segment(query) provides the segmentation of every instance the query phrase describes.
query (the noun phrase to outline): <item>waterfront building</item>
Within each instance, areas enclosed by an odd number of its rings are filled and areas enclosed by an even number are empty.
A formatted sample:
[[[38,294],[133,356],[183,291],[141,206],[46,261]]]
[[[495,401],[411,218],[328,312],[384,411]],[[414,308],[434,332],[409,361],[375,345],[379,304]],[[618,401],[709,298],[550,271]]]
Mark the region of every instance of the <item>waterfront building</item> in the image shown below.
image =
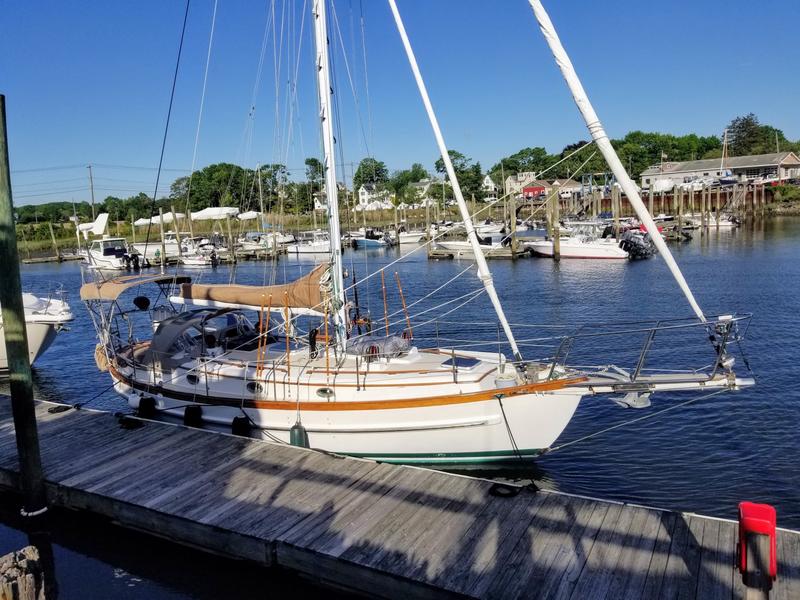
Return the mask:
[[[678,162],[665,162],[650,167],[641,173],[641,189],[649,189],[651,183],[665,183],[680,184],[699,179],[717,180],[721,177],[732,177],[740,182],[757,181],[782,180],[800,177],[800,158],[792,151],[767,154],[746,156],[726,157],[723,162],[720,158]]]

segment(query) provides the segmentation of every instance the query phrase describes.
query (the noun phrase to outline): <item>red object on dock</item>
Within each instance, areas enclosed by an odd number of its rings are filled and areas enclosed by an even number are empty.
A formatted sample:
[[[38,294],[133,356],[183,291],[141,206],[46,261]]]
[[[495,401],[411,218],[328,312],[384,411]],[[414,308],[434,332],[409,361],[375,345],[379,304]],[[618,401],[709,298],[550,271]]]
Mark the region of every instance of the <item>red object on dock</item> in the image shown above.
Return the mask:
[[[750,565],[748,570],[747,558],[749,553],[752,558],[758,558],[752,555],[753,542],[751,541],[751,553],[748,552],[748,536],[754,537],[759,535],[768,536],[769,542],[768,575],[773,581],[777,576],[776,509],[770,505],[744,501],[739,503],[739,540],[737,549],[739,570],[745,577],[745,583],[747,584],[748,574],[754,574],[760,570],[758,565]],[[760,557],[762,562],[766,562],[765,557]]]

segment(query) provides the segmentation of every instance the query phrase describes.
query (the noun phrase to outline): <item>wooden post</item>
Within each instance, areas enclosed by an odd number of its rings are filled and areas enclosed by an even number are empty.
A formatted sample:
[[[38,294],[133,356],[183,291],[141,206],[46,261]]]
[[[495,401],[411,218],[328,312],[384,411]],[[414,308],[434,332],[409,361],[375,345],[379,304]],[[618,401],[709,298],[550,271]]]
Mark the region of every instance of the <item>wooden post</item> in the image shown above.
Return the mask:
[[[560,231],[559,222],[560,218],[559,209],[559,200],[556,193],[553,195],[552,214],[552,226],[553,238],[552,236],[553,244],[553,259],[556,261],[560,261]]]
[[[683,209],[684,201],[684,191],[682,188],[679,192],[677,203],[677,223],[679,233],[682,228]]]
[[[649,193],[648,206],[648,210],[651,216],[653,216],[654,202],[654,180],[652,180],[650,186]]]
[[[134,244],[136,243],[135,224],[135,216],[131,214],[131,223],[132,231],[131,229],[132,239],[132,243]],[[76,226],[77,228],[77,223]]]
[[[178,256],[182,258],[182,252],[181,241],[178,223],[176,216],[176,211],[175,213],[174,205],[171,205],[171,210],[172,220],[175,231],[176,241],[178,245]]]
[[[430,256],[431,246],[430,242],[431,240],[431,233],[430,210],[430,202],[426,197],[425,202],[425,206],[426,230],[426,254]]]
[[[701,236],[705,235],[705,228],[707,224],[706,219],[706,198],[709,188],[704,184],[701,191],[700,210],[700,222]]]
[[[160,268],[162,275],[164,272],[164,267],[166,260],[166,253],[164,235],[163,208],[159,208],[159,216],[160,238]]]
[[[193,226],[193,222],[191,214],[191,210],[188,206],[187,209],[187,218],[190,235],[192,238],[196,237],[194,235]]]
[[[612,187],[612,214],[614,226],[614,233],[615,239],[619,239],[620,225],[619,221],[620,217],[621,193],[621,189],[616,185]]]
[[[61,257],[57,242],[54,233],[52,222],[48,222],[48,225],[54,251],[54,257],[61,263]]]
[[[721,186],[717,187],[716,202],[716,226],[719,230],[719,226],[721,207]]]
[[[47,510],[47,502],[43,476],[33,393],[30,360],[24,313],[11,188],[6,125],[5,96],[0,93],[0,260],[4,264],[3,283],[0,287],[0,301],[10,382],[11,402],[20,470],[20,481],[24,497],[26,517],[41,514]]]
[[[235,249],[234,241],[232,233],[231,222],[230,216],[226,216],[226,222],[228,238],[229,252],[229,257],[233,264],[237,264],[237,259]]]
[[[46,591],[45,574],[38,550],[35,546],[30,545],[19,550],[0,557],[0,599],[33,600],[46,600],[47,596]]]

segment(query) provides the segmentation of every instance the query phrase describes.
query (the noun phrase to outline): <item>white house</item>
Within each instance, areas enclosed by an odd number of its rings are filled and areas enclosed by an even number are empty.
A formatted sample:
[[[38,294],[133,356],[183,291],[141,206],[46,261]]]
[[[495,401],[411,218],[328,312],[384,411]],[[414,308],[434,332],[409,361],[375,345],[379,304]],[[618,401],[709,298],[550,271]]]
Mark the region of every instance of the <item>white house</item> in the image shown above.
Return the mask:
[[[514,175],[511,175],[505,178],[504,187],[504,194],[516,197],[522,194],[523,188],[536,179],[538,175],[534,172],[521,172]]]
[[[388,201],[389,195],[390,195],[388,191],[378,191],[377,187],[373,184],[362,184],[358,191],[358,206],[365,207],[369,204],[376,201],[381,202]]]
[[[496,198],[497,188],[496,184],[487,173],[484,178],[481,186],[481,190],[486,194],[486,199],[492,199]]]
[[[793,151],[759,155],[728,157],[723,159],[708,159],[679,162],[667,162],[649,167],[641,175],[641,189],[649,189],[652,182],[657,188],[666,186],[670,189],[677,184],[682,184],[697,179],[707,179],[712,180],[727,176],[733,177],[742,183],[762,179],[786,179],[800,177],[800,158]]]

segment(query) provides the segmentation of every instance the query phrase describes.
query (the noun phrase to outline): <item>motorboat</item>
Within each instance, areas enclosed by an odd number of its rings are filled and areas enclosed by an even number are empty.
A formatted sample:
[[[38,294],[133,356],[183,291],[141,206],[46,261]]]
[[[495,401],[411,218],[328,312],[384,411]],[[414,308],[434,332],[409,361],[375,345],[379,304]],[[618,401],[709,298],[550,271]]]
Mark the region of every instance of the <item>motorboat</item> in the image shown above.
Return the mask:
[[[93,239],[84,253],[84,259],[90,268],[104,270],[126,270],[139,267],[141,258],[137,252],[131,250],[125,238],[104,236],[100,239]]]
[[[22,297],[24,310],[29,354],[31,366],[50,347],[59,332],[65,329],[67,323],[75,319],[62,293],[58,292],[52,297],[39,297],[30,293],[23,293]],[[0,315],[0,374],[7,374],[8,366],[2,317]]]
[[[628,252],[622,249],[615,238],[600,239],[582,235],[567,236],[559,239],[559,250],[561,258],[582,259],[612,259],[623,260],[629,257]],[[531,249],[535,255],[550,258],[554,257],[553,240],[540,240],[525,243],[525,246]]]
[[[288,253],[303,254],[329,254],[331,251],[331,242],[328,232],[320,230],[313,230],[315,231],[300,232],[296,239],[295,243],[287,245],[286,248]]]

